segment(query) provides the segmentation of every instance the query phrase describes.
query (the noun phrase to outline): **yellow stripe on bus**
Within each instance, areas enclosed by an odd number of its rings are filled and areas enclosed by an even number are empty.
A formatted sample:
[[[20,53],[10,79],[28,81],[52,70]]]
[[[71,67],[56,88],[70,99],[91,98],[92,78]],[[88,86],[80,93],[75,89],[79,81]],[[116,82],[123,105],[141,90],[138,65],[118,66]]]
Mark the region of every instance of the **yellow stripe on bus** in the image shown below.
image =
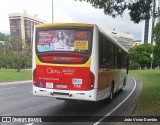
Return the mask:
[[[47,23],[49,24],[44,24],[36,25],[36,28],[51,27],[52,26],[62,26],[60,27],[67,26],[74,26],[87,27],[94,27],[94,25],[93,24],[89,24],[75,23]]]
[[[79,67],[90,67],[91,61],[91,56],[85,64],[56,64],[44,63],[40,62],[40,61],[36,55],[36,65],[40,65],[53,66],[66,66],[70,67],[68,66]]]

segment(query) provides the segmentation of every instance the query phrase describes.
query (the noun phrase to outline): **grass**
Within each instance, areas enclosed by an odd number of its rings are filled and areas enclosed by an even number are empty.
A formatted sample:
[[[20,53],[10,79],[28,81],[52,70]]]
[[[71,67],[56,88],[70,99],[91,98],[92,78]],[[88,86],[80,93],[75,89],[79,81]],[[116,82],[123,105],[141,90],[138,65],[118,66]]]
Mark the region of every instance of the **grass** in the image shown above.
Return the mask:
[[[0,72],[0,82],[7,82],[14,81],[27,80],[31,80],[32,76],[32,73],[31,75],[32,71],[30,70],[22,70],[19,72],[18,73],[16,69],[1,69]]]
[[[160,70],[131,70],[130,72],[129,70],[129,75],[132,76],[133,76],[142,81],[143,85],[143,86],[140,98],[136,108],[133,114],[138,115],[152,114],[160,113]]]

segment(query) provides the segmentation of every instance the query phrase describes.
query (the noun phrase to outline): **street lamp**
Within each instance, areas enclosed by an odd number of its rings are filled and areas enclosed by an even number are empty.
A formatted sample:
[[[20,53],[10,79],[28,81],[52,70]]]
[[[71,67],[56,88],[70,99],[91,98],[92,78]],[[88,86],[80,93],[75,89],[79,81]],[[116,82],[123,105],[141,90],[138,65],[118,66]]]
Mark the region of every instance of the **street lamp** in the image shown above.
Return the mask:
[[[54,21],[54,12],[53,9],[54,11],[53,4],[53,0],[52,1],[52,24]]]
[[[151,68],[152,70],[153,60],[153,53],[150,54],[151,62]]]

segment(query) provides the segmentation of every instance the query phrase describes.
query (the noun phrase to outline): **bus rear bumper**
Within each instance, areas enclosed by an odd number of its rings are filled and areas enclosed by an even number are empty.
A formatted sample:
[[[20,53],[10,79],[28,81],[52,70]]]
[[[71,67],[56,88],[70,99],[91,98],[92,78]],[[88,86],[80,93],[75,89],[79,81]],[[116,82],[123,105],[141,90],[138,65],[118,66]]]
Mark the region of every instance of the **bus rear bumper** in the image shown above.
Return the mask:
[[[95,89],[87,91],[81,91],[65,90],[49,89],[37,87],[33,85],[33,95],[38,96],[47,96],[61,99],[65,99],[80,100],[93,101],[97,101],[96,100],[97,89]]]

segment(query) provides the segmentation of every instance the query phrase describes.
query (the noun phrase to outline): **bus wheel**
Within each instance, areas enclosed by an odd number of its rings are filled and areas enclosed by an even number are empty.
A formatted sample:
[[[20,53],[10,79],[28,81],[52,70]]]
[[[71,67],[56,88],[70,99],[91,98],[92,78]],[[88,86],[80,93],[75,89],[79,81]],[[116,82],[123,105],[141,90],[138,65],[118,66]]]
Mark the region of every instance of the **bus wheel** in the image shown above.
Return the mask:
[[[123,86],[127,85],[126,84],[126,76],[124,79]]]
[[[112,86],[110,93],[109,99],[109,103],[111,103],[113,99],[113,92],[114,88]]]

